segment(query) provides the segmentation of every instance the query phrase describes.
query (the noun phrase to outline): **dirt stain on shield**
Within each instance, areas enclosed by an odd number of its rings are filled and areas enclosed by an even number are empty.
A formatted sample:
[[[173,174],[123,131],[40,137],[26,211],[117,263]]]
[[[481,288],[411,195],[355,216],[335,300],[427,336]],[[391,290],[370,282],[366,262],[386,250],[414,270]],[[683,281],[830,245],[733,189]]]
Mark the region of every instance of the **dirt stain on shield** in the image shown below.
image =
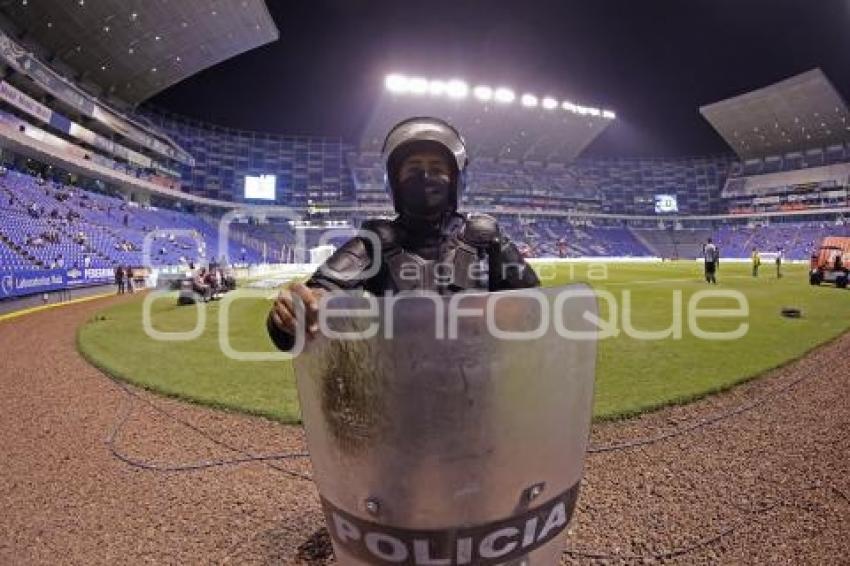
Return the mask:
[[[384,406],[386,383],[384,374],[367,341],[334,340],[328,343],[324,358],[326,363],[319,373],[322,391],[322,409],[329,431],[342,451],[350,453],[358,452],[367,445],[374,445],[375,439],[379,436],[385,420],[385,410]]]

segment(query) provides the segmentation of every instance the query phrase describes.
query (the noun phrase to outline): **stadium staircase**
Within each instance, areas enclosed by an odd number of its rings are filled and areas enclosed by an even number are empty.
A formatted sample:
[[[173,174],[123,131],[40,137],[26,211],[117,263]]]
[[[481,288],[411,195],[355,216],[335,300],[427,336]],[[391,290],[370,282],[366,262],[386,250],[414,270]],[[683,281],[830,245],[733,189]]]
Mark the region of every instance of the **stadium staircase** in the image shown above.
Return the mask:
[[[656,256],[661,257],[661,255],[658,250],[649,239],[645,238],[643,234],[644,230],[637,230],[633,228],[629,227],[628,230],[637,241],[653,254]]]

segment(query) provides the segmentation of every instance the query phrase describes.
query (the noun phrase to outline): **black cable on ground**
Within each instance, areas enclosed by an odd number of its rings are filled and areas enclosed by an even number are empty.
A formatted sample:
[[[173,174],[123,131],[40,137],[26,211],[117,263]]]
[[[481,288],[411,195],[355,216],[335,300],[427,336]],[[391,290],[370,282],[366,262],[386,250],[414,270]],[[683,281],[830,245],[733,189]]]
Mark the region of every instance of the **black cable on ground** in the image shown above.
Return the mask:
[[[644,555],[636,554],[612,554],[593,551],[565,550],[564,554],[574,557],[601,560],[645,561],[650,560],[662,560],[674,558],[700,550],[716,542],[725,536],[729,535],[742,526],[756,522],[756,518],[743,519],[713,535],[702,539],[690,545],[664,552]],[[776,504],[761,512],[766,512],[780,505]]]
[[[844,492],[837,487],[833,485],[830,486],[830,487],[832,491],[838,495],[848,503],[850,504],[850,496],[849,496]]]
[[[675,558],[701,550],[742,528],[758,521],[760,516],[780,507],[793,507],[798,506],[785,499],[778,502],[766,505],[755,511],[750,511],[750,517],[740,519],[729,526],[722,529],[718,533],[701,539],[689,545],[658,553],[644,554],[614,554],[595,551],[575,550],[569,549],[564,551],[564,554],[575,558],[583,558],[595,560],[609,560],[632,561],[638,562],[664,560]],[[816,490],[826,487],[838,495],[846,498],[845,494],[833,485],[812,484],[795,490],[799,492]]]
[[[173,414],[154,403],[144,398],[125,384],[113,379],[113,381],[126,396],[126,408],[109,433],[105,442],[113,457],[130,466],[152,472],[185,472],[237,465],[255,462],[260,462],[277,471],[295,478],[307,481],[313,481],[309,475],[291,471],[275,465],[271,462],[307,458],[310,454],[297,452],[259,455],[250,453],[212,436],[192,423]],[[189,429],[215,444],[240,455],[236,458],[201,461],[183,464],[158,464],[130,457],[120,451],[117,447],[117,440],[130,418],[137,400],[144,403],[167,418]]]
[[[129,409],[112,430],[107,439],[107,445],[114,457],[131,466],[151,471],[168,472],[192,471],[255,462],[266,462],[269,467],[303,480],[312,481],[312,477],[283,469],[268,463],[272,461],[310,457],[308,453],[292,453],[261,455],[250,454],[214,438],[194,425],[166,411],[152,402],[141,397],[126,385],[116,380],[111,379],[130,399]],[[132,400],[137,398],[167,417],[187,427],[214,443],[242,455],[238,458],[209,461],[178,465],[159,465],[131,458],[118,451],[115,445],[115,441],[132,413]],[[653,444],[698,430],[705,427],[752,410],[779,396],[798,384],[817,374],[806,374],[755,400],[738,406],[732,409],[703,418],[689,424],[657,435],[603,445],[588,447],[588,454],[598,454],[625,450]]]
[[[591,445],[587,450],[588,454],[597,454],[625,450],[652,444],[689,433],[744,413],[759,407],[781,395],[800,383],[818,375],[813,373],[808,373],[781,386],[776,390],[750,402],[741,404],[730,410],[717,413],[680,427],[652,436],[596,446]]]
[[[173,414],[140,395],[125,384],[112,380],[124,393],[128,401],[123,414],[108,435],[106,443],[112,455],[121,462],[136,468],[156,472],[182,472],[203,470],[255,462],[260,462],[277,471],[298,479],[313,481],[310,476],[276,466],[270,462],[310,457],[308,453],[289,453],[258,455],[249,453],[212,436],[192,423]],[[241,455],[230,459],[221,459],[182,464],[162,465],[132,458],[119,451],[116,446],[117,439],[132,414],[135,400],[141,401],[167,418],[188,428],[213,443]],[[645,561],[672,559],[699,551],[742,528],[758,521],[760,516],[779,507],[791,505],[783,500],[769,505],[751,513],[751,517],[740,519],[717,533],[685,546],[662,552],[644,555],[636,554],[613,554],[594,551],[567,550],[563,553],[571,557],[597,560]],[[660,441],[682,435],[754,409],[781,395],[796,385],[817,374],[806,374],[753,401],[738,406],[733,409],[704,418],[685,426],[655,436],[588,448],[590,454],[618,451],[656,443]],[[833,493],[850,503],[850,497],[834,485],[827,485]],[[816,489],[823,486],[818,485],[803,487],[799,491]]]

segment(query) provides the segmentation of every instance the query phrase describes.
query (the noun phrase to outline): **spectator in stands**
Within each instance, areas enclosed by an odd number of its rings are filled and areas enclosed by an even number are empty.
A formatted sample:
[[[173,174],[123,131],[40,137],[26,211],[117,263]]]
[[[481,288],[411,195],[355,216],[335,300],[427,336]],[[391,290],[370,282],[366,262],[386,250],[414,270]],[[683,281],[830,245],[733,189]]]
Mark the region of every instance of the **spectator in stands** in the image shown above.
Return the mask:
[[[755,246],[752,251],[752,277],[758,277],[758,272],[760,265],[761,260],[760,259],[760,254]]]
[[[716,272],[719,262],[719,252],[717,248],[713,243],[712,238],[708,238],[703,250],[705,269],[705,278],[707,283],[717,284],[716,277]]]
[[[123,267],[120,265],[115,268],[115,282],[117,286],[117,294],[124,294],[124,274]]]
[[[782,269],[783,251],[781,247],[778,247],[775,261],[776,267],[777,278],[782,278]]]

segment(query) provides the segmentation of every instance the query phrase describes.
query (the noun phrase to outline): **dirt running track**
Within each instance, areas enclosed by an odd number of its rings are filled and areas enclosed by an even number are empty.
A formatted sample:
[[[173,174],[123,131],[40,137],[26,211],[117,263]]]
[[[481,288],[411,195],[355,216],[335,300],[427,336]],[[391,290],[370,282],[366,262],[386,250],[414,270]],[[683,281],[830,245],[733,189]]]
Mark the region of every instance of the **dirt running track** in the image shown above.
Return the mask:
[[[285,472],[311,473],[304,460],[248,463],[187,472],[156,472],[131,466],[115,457],[106,442],[121,416],[128,416],[114,447],[127,457],[160,465],[190,464],[205,461],[305,450],[300,429],[196,407],[142,393],[134,398],[76,354],[75,331],[94,311],[120,299],[110,299],[55,309],[0,323],[0,564],[215,563],[324,564],[325,540],[314,485]],[[661,411],[637,420],[596,426],[592,437],[596,449],[615,446],[620,442],[678,431],[682,433],[635,447],[591,454],[577,512],[569,532],[565,562],[766,563],[848,564],[850,543],[850,373],[846,365],[850,333],[811,355],[752,384],[700,403]],[[737,409],[739,413],[683,433],[700,419]],[[767,400],[747,411],[741,409],[763,398]]]

